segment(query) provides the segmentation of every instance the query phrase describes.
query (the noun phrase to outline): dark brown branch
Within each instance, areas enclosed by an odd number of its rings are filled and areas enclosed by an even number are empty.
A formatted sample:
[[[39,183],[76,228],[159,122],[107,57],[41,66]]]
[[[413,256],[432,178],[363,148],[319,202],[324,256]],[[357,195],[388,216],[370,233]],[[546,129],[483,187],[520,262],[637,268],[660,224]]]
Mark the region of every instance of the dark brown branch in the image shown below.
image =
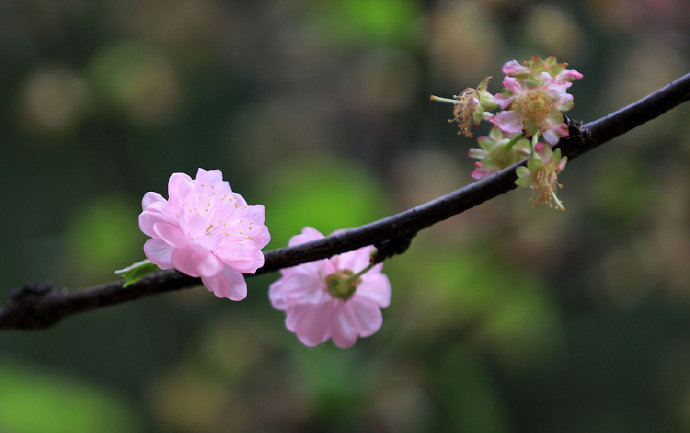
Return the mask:
[[[374,260],[381,260],[404,251],[418,231],[428,227],[515,188],[517,164],[494,175],[421,205],[392,216],[315,241],[296,246],[265,252],[265,264],[256,274],[271,272],[295,265],[328,257],[369,245],[376,245],[381,252]],[[173,271],[163,271],[148,276],[128,287],[123,287],[122,282],[114,282],[77,290],[57,289],[51,286],[25,286],[11,296],[10,304],[0,309],[0,329],[36,329],[50,326],[64,317],[80,312],[198,285],[201,280]],[[557,143],[564,155],[572,159],[656,117],[690,99],[690,74],[686,74],[663,88],[628,106],[585,125],[568,120],[571,135]]]

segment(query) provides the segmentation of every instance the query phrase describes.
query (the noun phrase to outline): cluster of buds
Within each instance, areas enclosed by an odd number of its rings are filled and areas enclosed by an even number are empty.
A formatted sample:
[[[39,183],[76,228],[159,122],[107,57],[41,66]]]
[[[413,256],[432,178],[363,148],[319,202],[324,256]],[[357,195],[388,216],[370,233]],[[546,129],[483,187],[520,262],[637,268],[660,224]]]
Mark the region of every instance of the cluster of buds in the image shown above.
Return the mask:
[[[490,77],[485,77],[476,89],[467,89],[453,99],[449,99],[432,96],[431,100],[454,103],[454,118],[449,121],[458,123],[462,135],[472,137],[472,127],[476,128],[482,120],[491,121],[493,127],[488,137],[478,137],[480,149],[470,149],[469,156],[477,160],[471,177],[480,179],[506,168],[525,157],[529,158],[527,167],[519,171],[518,185],[528,187],[533,190],[532,202],[534,206],[545,204],[563,210],[562,202],[556,197],[557,175],[565,167],[566,158],[561,157],[559,149],[554,153],[549,145],[555,145],[561,137],[568,137],[568,128],[564,121],[563,113],[573,108],[573,95],[566,93],[574,81],[584,77],[579,72],[567,68],[567,63],[558,63],[555,57],[544,59],[534,57],[529,61],[525,61],[521,64],[514,60],[505,63],[502,70],[505,74],[502,92],[492,95],[487,89]],[[548,144],[538,142],[541,136]]]

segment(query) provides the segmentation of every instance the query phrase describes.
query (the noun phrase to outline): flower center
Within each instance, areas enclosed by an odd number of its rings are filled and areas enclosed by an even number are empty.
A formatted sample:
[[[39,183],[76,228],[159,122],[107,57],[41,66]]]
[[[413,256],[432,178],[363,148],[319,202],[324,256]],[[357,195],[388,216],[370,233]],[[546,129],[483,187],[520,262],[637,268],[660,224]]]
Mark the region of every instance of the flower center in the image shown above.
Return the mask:
[[[453,119],[449,119],[449,123],[457,122],[459,129],[458,135],[462,134],[466,137],[472,137],[473,134],[472,129],[473,123],[474,125],[473,114],[477,103],[474,99],[478,99],[478,94],[476,90],[472,88],[467,88],[459,95],[454,95],[456,101],[453,112]]]
[[[361,283],[361,279],[349,270],[343,270],[327,275],[325,279],[328,291],[331,296],[345,300],[350,299],[356,291],[357,286]]]
[[[526,93],[519,101],[520,111],[523,118],[526,131],[529,136],[539,133],[544,127],[545,120],[550,116],[553,104],[551,99],[543,90],[534,90]]]

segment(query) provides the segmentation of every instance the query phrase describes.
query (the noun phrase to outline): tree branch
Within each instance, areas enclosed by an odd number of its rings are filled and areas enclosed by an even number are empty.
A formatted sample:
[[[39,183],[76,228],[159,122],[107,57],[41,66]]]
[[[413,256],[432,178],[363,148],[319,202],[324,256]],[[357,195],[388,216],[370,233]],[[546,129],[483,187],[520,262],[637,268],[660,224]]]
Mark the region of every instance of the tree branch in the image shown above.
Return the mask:
[[[516,169],[523,161],[495,174],[431,201],[395,215],[378,220],[360,227],[349,229],[323,239],[309,242],[296,246],[267,251],[265,255],[265,264],[256,274],[266,273],[331,256],[370,245],[375,245],[381,253],[374,258],[379,261],[404,251],[418,231],[428,227],[515,188]],[[49,285],[27,285],[11,294],[9,305],[0,308],[0,329],[36,329],[48,327],[67,316],[92,309],[113,305],[147,296],[169,292],[202,284],[199,279],[171,270],[152,274],[129,286],[123,288],[123,282],[113,282],[77,290],[57,289]],[[640,100],[604,117],[584,125],[567,119],[571,135],[559,141],[557,145],[570,160],[660,115],[682,103],[690,100],[690,73]]]

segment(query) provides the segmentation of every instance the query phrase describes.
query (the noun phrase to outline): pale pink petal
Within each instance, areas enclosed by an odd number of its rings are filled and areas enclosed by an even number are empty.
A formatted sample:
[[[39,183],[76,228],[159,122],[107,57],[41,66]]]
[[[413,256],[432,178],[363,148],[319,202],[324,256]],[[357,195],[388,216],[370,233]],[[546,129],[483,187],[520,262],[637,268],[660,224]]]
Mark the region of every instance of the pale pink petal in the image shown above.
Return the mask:
[[[222,262],[243,273],[253,274],[260,268],[264,265],[265,261],[264,254],[260,251],[256,250],[252,256],[246,256],[242,259],[228,260],[224,257],[219,256]],[[217,249],[215,253],[217,254]]]
[[[549,129],[545,130],[543,134],[544,139],[550,144],[554,145],[558,142],[561,137],[567,137],[569,134],[568,126],[562,123],[554,124],[551,120],[547,120],[546,122]]]
[[[222,272],[227,267],[216,257],[211,252],[205,256],[205,259],[198,262],[197,267],[198,273],[203,277],[211,277],[216,275]]]
[[[168,194],[169,200],[175,196],[186,195],[190,190],[194,188],[194,184],[192,178],[186,174],[177,172],[172,174],[169,180],[168,187]]]
[[[248,206],[243,210],[241,214],[243,219],[246,224],[252,223],[256,225],[263,225],[265,222],[265,207],[262,205],[251,205],[253,206]]]
[[[528,67],[521,65],[515,60],[512,60],[505,63],[502,69],[504,74],[508,75],[529,74],[530,71]]]
[[[340,303],[332,314],[331,335],[335,345],[342,348],[347,348],[352,346],[356,342],[358,335],[357,319],[347,306],[347,304],[342,302]]]
[[[545,71],[543,71],[539,74],[540,80],[542,83],[546,83],[553,80],[553,79],[550,73]]]
[[[299,318],[295,324],[295,332],[302,343],[311,347],[315,346],[327,340],[330,333],[333,310],[336,303],[334,300],[320,304],[312,305],[299,305],[294,307],[295,312],[299,313]],[[288,315],[292,312],[293,308],[288,310]]]
[[[180,227],[165,221],[158,221],[153,224],[153,233],[157,236],[154,236],[164,241],[173,247],[178,248],[184,248],[188,242],[186,237],[183,231]]]
[[[254,268],[254,272],[258,267],[263,266],[263,254],[259,255],[261,248],[255,243],[253,239],[249,239],[246,235],[238,233],[234,233],[229,236],[224,236],[214,250],[214,253],[224,262],[234,267],[237,266],[249,268]]]
[[[376,303],[379,307],[384,308],[388,307],[390,305],[391,297],[391,285],[388,278],[385,274],[377,273],[372,270],[362,275],[360,284],[357,288],[356,297],[364,297],[369,299]]]
[[[475,159],[482,159],[486,158],[489,154],[489,152],[487,151],[482,149],[472,148],[473,149],[469,149],[468,154],[469,157]],[[482,140],[480,139],[484,137],[479,137],[478,140]]]
[[[339,269],[343,270],[347,269],[356,273],[366,268],[370,262],[371,253],[375,251],[375,247],[369,246],[352,251],[348,251],[337,256],[332,260],[335,260]]]
[[[202,282],[207,289],[218,297],[223,298],[227,298],[234,301],[238,301],[244,299],[247,294],[247,288],[246,283],[242,274],[227,267],[225,267],[224,271],[212,277],[202,277]]]
[[[201,276],[199,266],[199,264],[206,261],[209,255],[213,255],[209,251],[194,244],[190,243],[186,248],[177,248],[173,249],[172,260],[174,267],[180,271],[186,274],[197,277]]]
[[[291,332],[295,332],[298,323],[304,313],[309,310],[310,306],[308,305],[294,304],[296,305],[291,305],[285,310],[286,314],[285,323],[286,328]]]
[[[327,275],[336,272],[337,270],[333,264],[329,259],[325,259],[312,262],[304,263],[297,266],[281,269],[281,274],[286,276],[295,273],[303,273],[317,275]]]
[[[554,106],[557,110],[566,111],[570,109],[571,108],[567,106],[572,102],[574,98],[572,94],[565,93],[560,99],[556,100]]]
[[[522,133],[523,126],[521,117],[517,112],[513,111],[502,111],[492,118],[491,121],[494,125],[498,127],[506,134],[510,136],[511,135]]]
[[[325,238],[319,231],[311,227],[306,227],[302,229],[301,234],[293,236],[289,241],[288,246],[294,246],[314,240]]]
[[[558,80],[570,81],[582,79],[583,75],[577,71],[575,70],[571,70],[565,69],[555,77]]]
[[[269,286],[269,291],[268,293],[270,302],[273,307],[279,310],[285,310],[289,305],[287,297],[283,294],[283,279],[281,278]]]
[[[522,89],[519,81],[517,78],[509,77],[505,77],[503,81],[503,83],[504,87],[515,94],[517,94],[521,93]]]
[[[245,200],[242,195],[233,193],[233,197],[236,201],[239,207],[247,206],[247,202]]]
[[[166,201],[159,193],[151,192],[147,192],[144,196],[142,200],[142,209],[145,210],[151,205],[154,203],[162,202],[163,203],[167,203],[167,199]]]
[[[186,233],[191,236],[196,237],[205,234],[206,231],[209,225],[208,219],[201,215],[193,212],[186,214],[185,223]]]
[[[156,239],[148,239],[144,245],[144,252],[149,261],[155,264],[164,270],[173,268],[172,259],[172,254],[173,248],[163,241]]]
[[[209,170],[209,171],[199,168],[196,175],[195,181],[198,186],[204,185],[209,186],[216,183],[222,182],[222,172],[219,170]]]
[[[494,97],[494,101],[501,109],[505,109],[517,98],[513,95],[509,96],[504,96],[501,94],[495,94]]]
[[[360,337],[367,337],[372,335],[380,329],[382,325],[382,316],[380,308],[376,304],[375,302],[369,299],[356,295],[347,302],[347,307],[349,308],[356,319]]]
[[[549,144],[554,145],[559,142],[559,136],[551,129],[546,129],[542,134],[543,137]]]
[[[484,167],[482,163],[477,161],[476,163],[475,161],[475,168],[472,172],[471,175],[473,179],[479,180],[489,176],[495,173],[497,170],[488,169]]]
[[[315,274],[299,273],[295,273],[280,279],[274,284],[278,285],[282,297],[290,304],[314,304],[323,302],[324,299],[330,297],[326,292],[324,284],[319,276]]]
[[[168,219],[163,215],[159,212],[143,211],[138,218],[139,227],[143,233],[150,237],[157,237],[154,231],[153,227],[155,223],[162,222],[169,223]]]

